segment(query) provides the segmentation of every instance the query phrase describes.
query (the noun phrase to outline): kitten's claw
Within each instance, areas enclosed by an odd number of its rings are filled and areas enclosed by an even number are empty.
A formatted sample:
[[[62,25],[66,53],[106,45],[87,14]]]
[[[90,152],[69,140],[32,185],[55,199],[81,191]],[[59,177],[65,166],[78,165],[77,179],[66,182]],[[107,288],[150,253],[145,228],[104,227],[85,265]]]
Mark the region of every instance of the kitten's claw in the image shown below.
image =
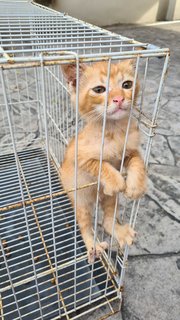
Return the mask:
[[[145,183],[140,186],[131,184],[127,184],[127,187],[125,191],[125,196],[130,199],[135,200],[141,197],[145,194],[146,190],[146,186]]]
[[[143,196],[146,191],[147,185],[147,179],[145,173],[141,173],[143,174],[139,177],[135,175],[130,175],[132,176],[127,177],[126,183],[126,187],[125,194],[128,198],[135,200]]]
[[[108,248],[108,243],[104,241],[105,242],[102,242],[98,244],[96,244],[95,248],[90,248],[92,249],[88,250],[88,263],[91,264],[95,261],[95,259],[100,257],[104,251],[105,250]]]
[[[123,226],[118,225],[118,230],[116,230],[116,238],[121,248],[122,248],[127,244],[128,246],[132,245],[134,238],[136,234],[136,232],[127,224]]]

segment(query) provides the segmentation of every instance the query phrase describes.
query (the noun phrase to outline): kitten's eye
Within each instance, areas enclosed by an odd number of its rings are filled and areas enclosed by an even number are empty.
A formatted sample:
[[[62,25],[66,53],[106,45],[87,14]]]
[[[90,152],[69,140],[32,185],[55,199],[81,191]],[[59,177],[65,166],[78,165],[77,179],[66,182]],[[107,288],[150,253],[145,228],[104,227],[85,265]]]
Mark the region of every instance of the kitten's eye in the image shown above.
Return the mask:
[[[133,82],[129,80],[124,82],[123,81],[122,88],[127,89],[128,89],[132,88],[133,84]]]
[[[100,94],[106,91],[106,88],[103,86],[97,86],[96,88],[95,86],[92,90],[96,93]]]

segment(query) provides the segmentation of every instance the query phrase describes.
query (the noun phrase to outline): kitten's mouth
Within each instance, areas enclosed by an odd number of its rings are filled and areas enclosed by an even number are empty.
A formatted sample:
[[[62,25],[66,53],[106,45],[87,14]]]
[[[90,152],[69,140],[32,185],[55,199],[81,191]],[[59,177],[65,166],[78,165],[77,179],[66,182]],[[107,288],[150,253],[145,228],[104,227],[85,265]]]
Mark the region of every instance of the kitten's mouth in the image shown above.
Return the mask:
[[[127,108],[122,106],[119,106],[117,107],[113,110],[107,113],[110,115],[113,115],[117,113],[120,113],[127,110]]]

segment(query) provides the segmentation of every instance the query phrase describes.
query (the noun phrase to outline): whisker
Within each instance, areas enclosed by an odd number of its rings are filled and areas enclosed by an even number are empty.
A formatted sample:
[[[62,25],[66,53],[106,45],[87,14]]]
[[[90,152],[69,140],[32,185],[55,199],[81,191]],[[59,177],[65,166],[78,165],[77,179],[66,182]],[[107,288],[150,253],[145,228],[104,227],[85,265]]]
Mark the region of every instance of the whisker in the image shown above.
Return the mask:
[[[83,115],[82,117],[89,120],[99,120],[102,116],[102,114],[98,112],[96,111],[98,110],[92,110],[88,112]]]

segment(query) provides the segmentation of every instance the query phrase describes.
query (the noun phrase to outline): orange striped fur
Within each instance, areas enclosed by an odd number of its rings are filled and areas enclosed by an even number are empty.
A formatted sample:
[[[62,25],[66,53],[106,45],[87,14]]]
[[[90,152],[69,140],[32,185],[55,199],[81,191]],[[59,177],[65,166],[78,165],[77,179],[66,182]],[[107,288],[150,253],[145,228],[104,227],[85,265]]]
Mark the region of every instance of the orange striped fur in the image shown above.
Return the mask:
[[[132,87],[126,90],[122,87],[125,81],[134,81],[134,67],[131,59],[126,61],[111,65],[107,113],[107,118],[104,141],[104,147],[101,176],[100,180],[101,182],[99,200],[104,213],[103,225],[107,233],[112,234],[113,218],[116,194],[123,191],[130,199],[137,199],[146,191],[146,174],[142,158],[138,150],[140,142],[139,132],[135,122],[131,121],[128,138],[124,166],[127,171],[127,176],[126,181],[119,171],[124,143],[129,111],[132,99]],[[99,170],[99,165],[102,137],[102,127],[105,104],[106,92],[100,93],[96,93],[93,88],[100,86],[106,87],[107,75],[107,62],[100,62],[90,66],[80,65],[79,102],[79,111],[82,117],[86,120],[86,124],[82,131],[78,134],[78,186],[97,181]],[[77,191],[77,219],[88,253],[88,260],[90,263],[94,261],[95,257],[99,257],[108,246],[107,242],[102,242],[93,247],[92,217],[97,193],[97,186],[92,186]],[[73,138],[67,148],[61,171],[62,181],[65,191],[74,187],[75,169],[74,162],[75,148],[75,139]],[[126,244],[131,245],[136,232],[128,225],[120,225],[117,221],[115,224],[115,236],[121,248]],[[62,67],[63,72],[71,90],[71,97],[73,104],[75,104],[76,94],[76,70],[75,66],[70,64]],[[116,111],[117,107],[113,101],[116,96],[122,97],[123,101],[121,108]],[[139,83],[137,80],[134,103],[135,104],[139,90]],[[74,204],[74,192],[68,194],[73,206]]]

